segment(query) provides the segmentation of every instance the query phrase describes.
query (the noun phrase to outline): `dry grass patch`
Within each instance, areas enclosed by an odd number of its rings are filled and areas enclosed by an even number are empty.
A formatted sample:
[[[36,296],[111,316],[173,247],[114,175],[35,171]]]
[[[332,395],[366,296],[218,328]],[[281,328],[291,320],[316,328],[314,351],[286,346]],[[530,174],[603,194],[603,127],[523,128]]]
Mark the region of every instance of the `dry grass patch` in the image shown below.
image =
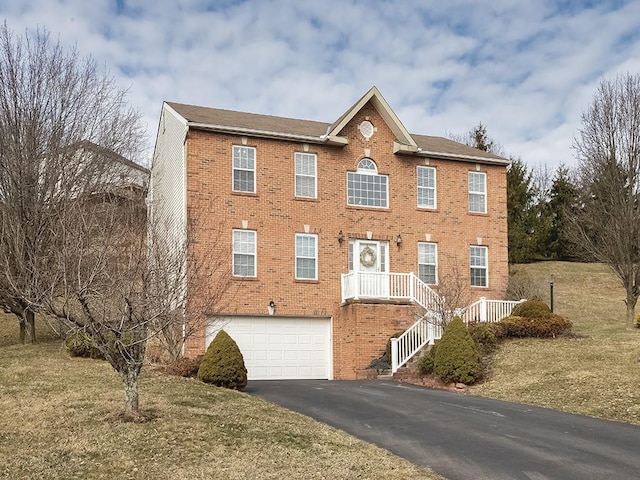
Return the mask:
[[[340,431],[246,394],[206,385],[192,379],[168,376],[152,371],[145,371],[141,379],[141,403],[146,413],[154,419],[145,423],[122,423],[117,417],[123,406],[122,384],[109,365],[101,361],[68,357],[61,341],[33,345],[4,345],[0,350],[0,478],[43,479],[74,478],[111,479],[221,478],[236,479],[307,478],[434,479],[441,478],[426,469],[420,468],[379,448],[356,439]],[[7,325],[0,317],[0,332]]]
[[[470,388],[473,394],[539,405],[571,412],[640,424],[640,391],[636,388],[640,377],[640,330],[626,330],[625,319],[624,291],[613,274],[605,265],[559,262],[547,262],[518,266],[547,289],[550,274],[555,276],[554,293],[555,312],[569,319],[574,325],[573,331],[578,334],[577,338],[562,338],[550,340],[536,339],[513,340],[503,343],[494,359],[492,376],[484,383]]]

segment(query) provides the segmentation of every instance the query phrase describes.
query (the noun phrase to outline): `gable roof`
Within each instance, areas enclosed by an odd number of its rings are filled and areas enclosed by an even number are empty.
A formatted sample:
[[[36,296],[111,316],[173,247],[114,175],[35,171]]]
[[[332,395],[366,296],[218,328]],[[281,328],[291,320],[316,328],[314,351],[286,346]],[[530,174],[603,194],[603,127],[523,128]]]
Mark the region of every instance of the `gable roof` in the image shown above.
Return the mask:
[[[506,165],[510,163],[507,159],[442,137],[410,134],[406,129],[375,86],[362,97],[333,123],[329,123],[220,109],[169,102],[165,102],[164,108],[168,108],[183,119],[189,128],[261,137],[286,139],[311,143],[325,144],[342,146],[348,144],[348,139],[339,135],[345,127],[368,102],[374,106],[396,137],[394,144],[394,153],[413,156],[463,160]]]
[[[337,136],[342,130],[367,103],[371,102],[374,107],[383,118],[398,140],[404,144],[417,147],[415,142],[409,133],[376,87],[374,86],[337,120],[330,128],[329,135]]]

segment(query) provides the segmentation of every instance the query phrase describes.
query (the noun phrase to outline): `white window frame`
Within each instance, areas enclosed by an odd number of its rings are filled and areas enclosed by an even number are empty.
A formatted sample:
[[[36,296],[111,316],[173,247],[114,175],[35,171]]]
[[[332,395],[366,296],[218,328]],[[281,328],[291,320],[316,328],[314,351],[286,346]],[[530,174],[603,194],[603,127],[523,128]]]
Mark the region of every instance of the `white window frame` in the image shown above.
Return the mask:
[[[417,186],[417,200],[419,208],[436,209],[437,207],[437,187],[436,168],[429,166],[417,166],[417,174],[416,178]],[[425,185],[420,185],[420,171],[431,172],[433,180],[433,185],[432,187]],[[426,191],[424,192],[433,191],[433,201],[430,205],[429,202],[421,202],[421,191]]]
[[[371,158],[365,157],[359,161],[356,172],[347,172],[347,205],[352,206],[370,208],[378,208],[389,209],[389,184],[387,175],[378,174],[376,163]],[[378,178],[381,186],[384,182],[384,198],[380,205],[373,205],[357,203],[356,198],[359,200],[369,200],[368,198],[361,196],[350,195],[350,184],[360,183],[365,180],[373,177]],[[368,189],[355,192],[355,186],[353,194],[362,192],[369,193]],[[374,202],[378,199],[373,198]]]
[[[317,155],[315,154],[303,152],[295,152],[294,159],[295,182],[294,183],[294,196],[298,198],[317,198]],[[313,178],[313,195],[306,195],[298,193],[299,179],[304,178]],[[298,170],[299,161],[303,162],[306,161],[312,161],[313,174],[301,173]]]
[[[487,213],[487,179],[486,172],[470,171],[468,174],[468,192],[469,212],[474,213]],[[482,190],[477,190],[472,189],[472,184],[477,182],[472,182],[472,177],[476,176],[482,178]],[[482,198],[482,210],[475,209],[473,205],[477,202],[472,201],[472,198],[478,199]]]
[[[438,285],[438,264],[437,243],[431,242],[418,242],[418,275],[421,280],[429,285]],[[434,268],[434,283],[426,282],[421,278],[420,273],[420,265],[433,266]],[[422,253],[420,248],[424,246],[433,247],[434,263],[421,262]]]
[[[295,233],[295,280],[318,280],[318,238],[316,234],[305,234]],[[313,277],[298,276],[298,262],[300,259],[313,260],[314,264],[314,273]],[[303,239],[301,238],[313,239],[314,243],[314,249],[313,256],[308,256],[302,255],[298,248],[298,239]]]
[[[486,288],[489,286],[489,279],[488,256],[488,247],[486,246],[470,245],[470,283],[471,287]],[[484,278],[484,284],[474,284],[474,270],[484,271],[483,280]],[[477,259],[481,258],[476,252],[474,255],[474,250],[479,252],[480,251],[485,252],[483,253],[484,261],[484,265],[477,263]]]
[[[244,193],[256,193],[256,173],[257,171],[256,166],[257,162],[256,153],[256,148],[242,145],[232,145],[232,191]],[[251,190],[236,189],[236,172],[249,172],[253,173],[253,184]],[[241,156],[237,156],[236,154],[243,151],[247,153],[247,157],[249,157],[248,153],[252,151],[253,168],[249,168],[237,165],[241,160]]]
[[[232,229],[232,274],[234,277],[249,278],[257,278],[257,233],[255,230],[237,229]],[[240,268],[243,266],[236,263],[236,255],[241,255],[249,257],[253,257],[253,275],[248,275],[236,272],[236,267]],[[241,234],[252,238],[252,242],[245,242],[236,239],[236,235],[240,236]],[[242,243],[242,245],[250,245],[252,250],[236,249],[237,243]]]

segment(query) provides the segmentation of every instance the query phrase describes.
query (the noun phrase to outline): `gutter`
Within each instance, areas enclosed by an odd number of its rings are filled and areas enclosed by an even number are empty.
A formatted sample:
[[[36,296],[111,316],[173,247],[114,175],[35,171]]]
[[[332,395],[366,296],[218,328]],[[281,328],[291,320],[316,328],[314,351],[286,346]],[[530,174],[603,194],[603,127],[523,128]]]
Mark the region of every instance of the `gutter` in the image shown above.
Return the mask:
[[[324,135],[320,136],[316,136],[295,134],[251,129],[247,128],[208,124],[193,122],[188,122],[188,127],[197,129],[240,134],[246,134],[252,136],[270,138],[279,138],[311,143],[318,144],[325,144],[343,146],[348,144],[348,139],[344,137]]]
[[[432,157],[444,159],[472,161],[487,164],[504,165],[506,166],[511,164],[511,160],[493,158],[471,155],[459,154],[455,154],[443,152],[428,151],[420,148],[394,142],[394,154],[400,154],[417,156]]]

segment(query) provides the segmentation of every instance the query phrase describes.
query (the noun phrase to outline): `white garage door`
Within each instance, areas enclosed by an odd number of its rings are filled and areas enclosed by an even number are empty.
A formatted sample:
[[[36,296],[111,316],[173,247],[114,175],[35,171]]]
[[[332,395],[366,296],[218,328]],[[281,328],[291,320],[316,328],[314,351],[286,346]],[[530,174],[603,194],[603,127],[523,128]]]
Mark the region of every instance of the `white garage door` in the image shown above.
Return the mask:
[[[206,346],[211,342],[220,328],[224,329],[237,343],[243,355],[249,380],[302,379],[332,379],[331,360],[331,320],[327,318],[299,318],[266,316],[264,317],[228,317],[216,321],[207,327]]]

